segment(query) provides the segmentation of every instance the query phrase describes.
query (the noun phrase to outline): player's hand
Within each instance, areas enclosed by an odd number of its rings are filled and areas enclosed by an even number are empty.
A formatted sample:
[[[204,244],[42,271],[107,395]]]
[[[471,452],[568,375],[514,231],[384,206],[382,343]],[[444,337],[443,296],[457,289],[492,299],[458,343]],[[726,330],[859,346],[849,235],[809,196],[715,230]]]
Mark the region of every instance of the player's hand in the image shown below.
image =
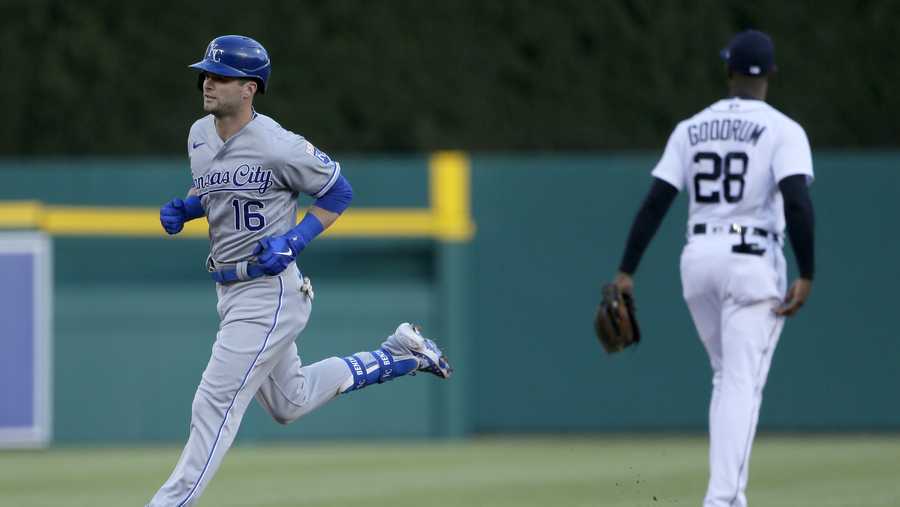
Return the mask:
[[[618,272],[613,280],[613,284],[617,286],[619,290],[630,295],[633,295],[634,283],[631,275],[622,272]]]
[[[296,258],[296,253],[287,238],[283,236],[272,236],[260,240],[252,253],[257,257],[257,263],[262,266],[263,270],[266,274],[271,276],[279,274],[287,268]]]
[[[797,278],[788,291],[784,302],[781,306],[775,309],[775,313],[780,316],[792,316],[801,308],[809,296],[811,291],[812,281],[804,278]]]
[[[179,198],[175,198],[162,206],[160,210],[160,221],[162,226],[167,233],[171,235],[179,233],[183,228],[184,224],[187,220],[185,206],[183,200]]]

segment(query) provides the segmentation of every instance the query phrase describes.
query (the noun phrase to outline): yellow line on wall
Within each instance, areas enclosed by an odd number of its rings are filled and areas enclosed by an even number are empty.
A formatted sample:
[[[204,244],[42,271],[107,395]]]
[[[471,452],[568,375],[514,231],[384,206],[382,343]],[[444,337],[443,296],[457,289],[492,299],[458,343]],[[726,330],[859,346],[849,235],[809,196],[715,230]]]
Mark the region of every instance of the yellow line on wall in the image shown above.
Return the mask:
[[[429,163],[430,176],[429,181],[430,186],[429,191],[432,212],[436,221],[436,229],[439,239],[447,241],[469,241],[475,233],[475,227],[471,219],[470,198],[470,164],[468,156],[464,152],[456,151],[443,151],[434,153],[431,157]]]
[[[429,158],[429,186],[430,208],[351,208],[326,232],[325,236],[370,238],[385,237],[432,238],[444,241],[469,241],[476,230],[471,218],[470,195],[470,164],[466,153],[455,151],[436,152]],[[37,201],[0,201],[0,229],[39,229],[56,236],[104,236],[157,237],[166,236],[159,223],[158,208],[136,207],[45,205]],[[209,236],[206,220],[195,220],[186,224],[184,229],[177,237],[196,238]]]
[[[166,236],[159,223],[159,212],[156,208],[123,207],[43,206],[34,202],[0,203],[0,229],[40,229],[50,234],[60,236],[120,236],[159,237]],[[324,235],[335,237],[437,237],[436,220],[429,209],[370,208],[366,209],[348,210]],[[184,230],[176,237],[208,237],[208,227],[206,220],[194,220],[186,224]]]
[[[0,229],[13,228],[17,229],[26,228],[37,228],[41,218],[43,210],[41,203],[34,201],[10,201],[8,202],[0,202]]]
[[[430,210],[426,209],[362,209],[356,210],[350,209],[345,212],[337,222],[325,232],[325,236],[342,237],[422,237],[431,238],[439,236],[434,218]]]

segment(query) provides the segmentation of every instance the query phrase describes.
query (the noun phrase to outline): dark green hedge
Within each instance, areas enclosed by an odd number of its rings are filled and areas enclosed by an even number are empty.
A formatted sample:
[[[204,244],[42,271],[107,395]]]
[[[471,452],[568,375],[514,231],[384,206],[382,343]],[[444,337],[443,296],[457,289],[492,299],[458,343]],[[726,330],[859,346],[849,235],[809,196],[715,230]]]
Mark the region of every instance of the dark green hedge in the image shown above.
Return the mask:
[[[775,38],[780,72],[771,86],[770,102],[805,125],[815,147],[897,147],[899,95],[891,91],[900,80],[897,28],[900,2],[890,0],[845,2],[593,1],[386,0],[158,2],[2,1],[2,65],[5,86],[0,153],[8,155],[55,154],[150,154],[183,152],[189,124],[202,113],[194,76],[185,66],[200,58],[208,41],[217,34],[244,33],[266,44],[274,63],[270,93],[258,99],[257,108],[330,150],[426,150],[441,148],[541,150],[660,148],[673,125],[723,94],[723,68],[716,55],[734,31],[751,26],[766,30]]]

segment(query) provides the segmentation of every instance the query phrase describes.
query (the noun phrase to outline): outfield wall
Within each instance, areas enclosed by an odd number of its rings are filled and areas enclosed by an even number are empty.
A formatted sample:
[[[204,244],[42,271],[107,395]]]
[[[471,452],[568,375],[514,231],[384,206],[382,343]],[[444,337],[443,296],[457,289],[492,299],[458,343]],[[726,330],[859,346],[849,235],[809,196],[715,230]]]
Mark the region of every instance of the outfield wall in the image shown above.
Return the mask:
[[[643,259],[635,282],[644,341],[638,349],[610,359],[591,340],[590,316],[599,297],[599,281],[613,276],[633,214],[650,185],[649,173],[657,154],[611,156],[492,156],[473,159],[473,201],[478,233],[473,245],[476,351],[475,427],[482,431],[561,431],[705,429],[711,378],[708,362],[681,297],[679,256],[684,237],[687,199],[680,195]],[[816,153],[816,181],[811,189],[817,218],[817,275],[809,304],[787,324],[773,362],[760,419],[762,428],[793,430],[900,429],[900,404],[895,402],[900,385],[900,342],[893,314],[900,271],[900,236],[893,232],[893,222],[900,214],[900,153]],[[790,267],[794,268],[793,254],[787,253]]]
[[[457,378],[446,384],[422,377],[355,393],[286,428],[272,423],[255,405],[248,413],[240,439],[455,435],[473,432],[576,432],[618,430],[704,430],[710,378],[708,364],[679,293],[678,256],[683,237],[686,200],[680,197],[645,257],[636,281],[645,341],[638,349],[610,359],[592,338],[590,322],[601,282],[615,270],[630,220],[646,189],[656,154],[588,155],[474,155],[471,156],[471,218],[475,235],[440,232],[456,228],[438,212],[442,198],[429,157],[339,157],[357,195],[351,226],[369,216],[380,228],[365,224],[326,236],[304,253],[300,263],[316,287],[313,318],[298,342],[305,362],[373,347],[401,320],[414,320],[450,336],[450,353],[457,366]],[[7,160],[0,164],[0,222],[14,228],[12,201],[30,201],[35,213],[61,214],[51,222],[34,219],[35,226],[54,228],[54,441],[180,441],[187,434],[192,393],[206,362],[217,325],[214,291],[202,268],[207,246],[201,234],[186,238],[65,232],[66,217],[84,220],[79,210],[150,211],[191,183],[182,160]],[[816,155],[817,181],[812,189],[818,220],[818,274],[810,304],[787,326],[773,364],[761,418],[763,428],[799,430],[900,429],[900,405],[892,402],[900,385],[897,363],[900,353],[891,311],[900,242],[889,221],[898,215],[900,153],[828,153]]]

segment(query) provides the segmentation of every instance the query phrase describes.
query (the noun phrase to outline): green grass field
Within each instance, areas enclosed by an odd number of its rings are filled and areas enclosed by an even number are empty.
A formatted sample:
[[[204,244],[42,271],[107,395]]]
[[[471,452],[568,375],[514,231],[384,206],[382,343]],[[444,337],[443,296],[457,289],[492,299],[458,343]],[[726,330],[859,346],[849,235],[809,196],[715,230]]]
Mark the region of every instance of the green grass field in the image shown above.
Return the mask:
[[[395,507],[460,507],[659,506],[666,505],[699,506],[707,482],[706,441],[703,437],[608,436],[592,438],[491,438],[452,443],[331,443],[240,446],[232,449],[199,505],[203,506],[304,507],[388,506]],[[900,436],[846,436],[818,435],[761,437],[754,449],[748,498],[752,507],[853,507],[900,506]],[[48,451],[0,451],[0,505],[13,507],[102,507],[143,506],[170,471],[181,449],[149,448],[56,449]]]

